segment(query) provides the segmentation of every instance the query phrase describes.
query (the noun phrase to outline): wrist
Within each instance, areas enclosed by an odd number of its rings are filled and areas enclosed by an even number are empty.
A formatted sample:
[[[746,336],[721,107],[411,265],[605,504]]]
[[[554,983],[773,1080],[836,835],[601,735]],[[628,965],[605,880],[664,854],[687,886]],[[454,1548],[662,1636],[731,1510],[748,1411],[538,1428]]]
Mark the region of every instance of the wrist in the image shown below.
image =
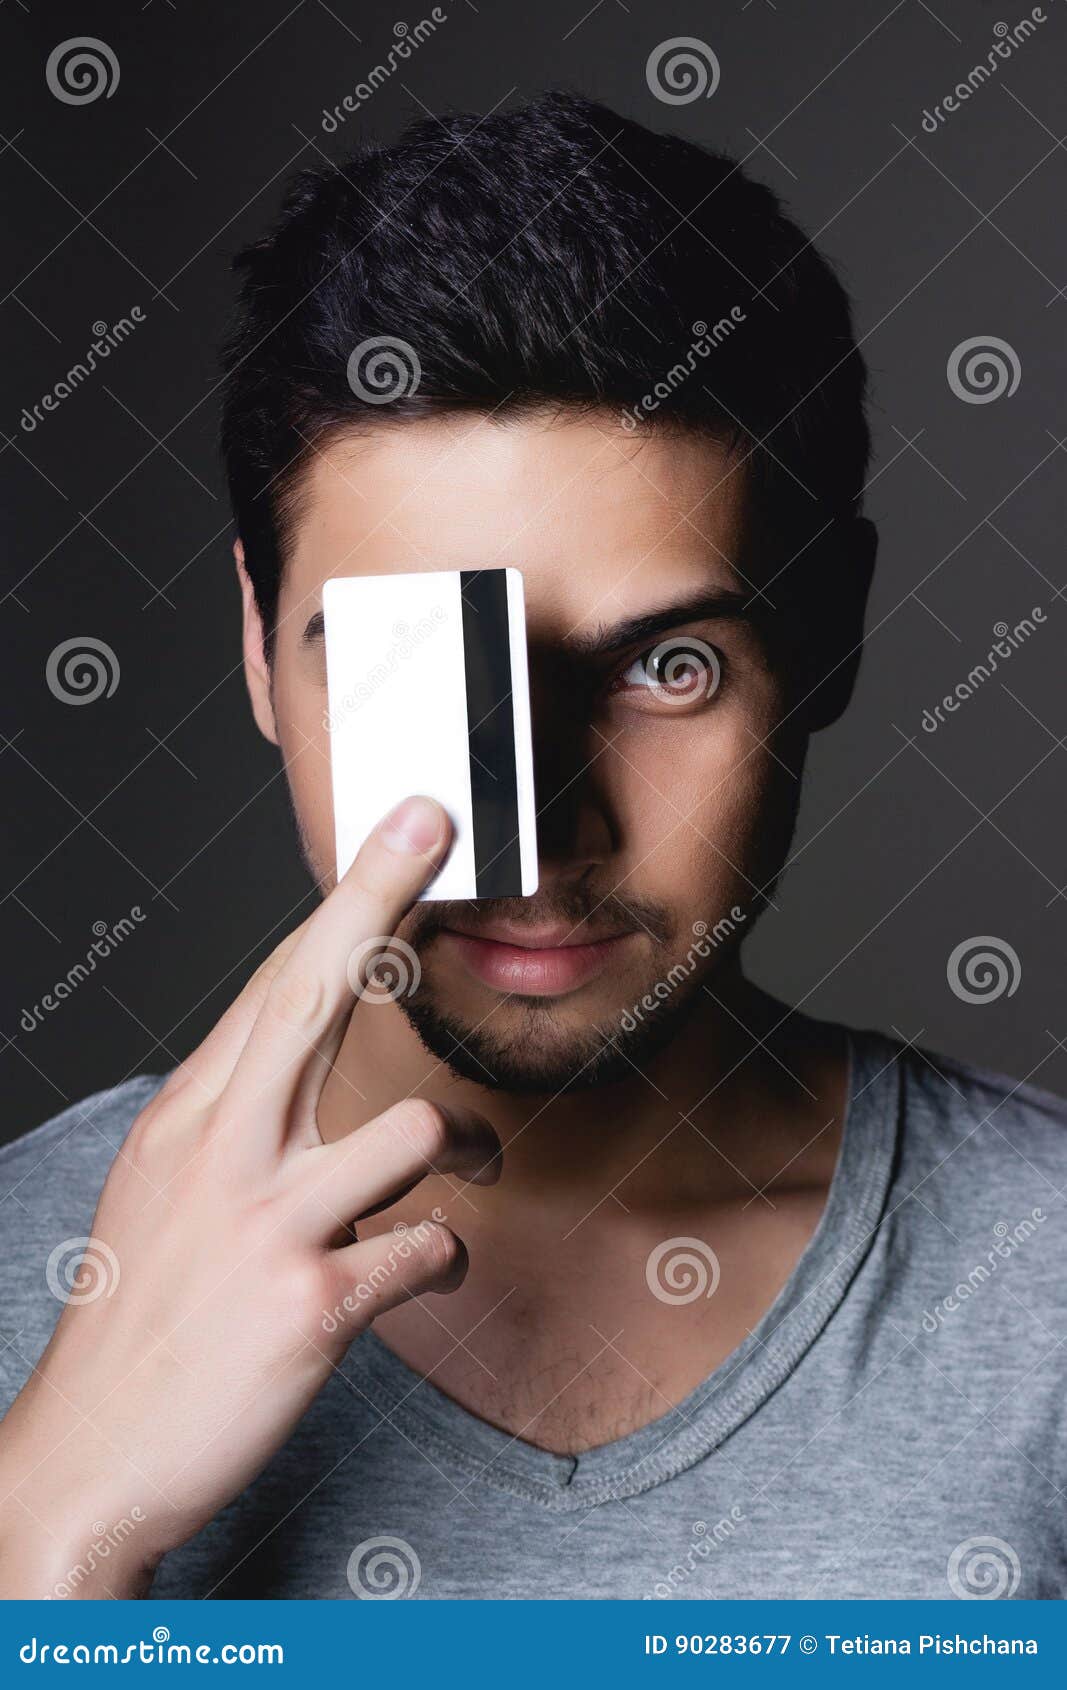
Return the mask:
[[[146,1558],[137,1545],[137,1536],[148,1524],[143,1512],[134,1506],[123,1518],[112,1521],[99,1517],[84,1522],[75,1503],[58,1531],[44,1526],[24,1504],[13,1499],[0,1505],[0,1599],[137,1599],[148,1594],[156,1563]]]
[[[50,1450],[12,1435],[14,1429],[5,1422],[5,1436],[0,1444],[0,1598],[61,1599],[75,1597],[127,1598],[146,1595],[161,1554],[146,1507],[126,1498],[107,1481],[108,1467],[98,1450],[81,1442],[75,1451],[66,1439]]]

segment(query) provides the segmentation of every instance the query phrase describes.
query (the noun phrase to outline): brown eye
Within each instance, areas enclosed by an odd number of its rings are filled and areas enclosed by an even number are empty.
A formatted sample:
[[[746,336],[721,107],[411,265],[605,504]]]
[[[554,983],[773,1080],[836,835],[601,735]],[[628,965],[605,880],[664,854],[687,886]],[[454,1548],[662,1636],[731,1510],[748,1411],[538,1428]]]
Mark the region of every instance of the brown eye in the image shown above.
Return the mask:
[[[722,665],[719,653],[707,643],[693,636],[674,636],[641,653],[619,676],[611,690],[625,692],[644,692],[648,702],[677,708],[698,706],[712,697],[721,683]]]

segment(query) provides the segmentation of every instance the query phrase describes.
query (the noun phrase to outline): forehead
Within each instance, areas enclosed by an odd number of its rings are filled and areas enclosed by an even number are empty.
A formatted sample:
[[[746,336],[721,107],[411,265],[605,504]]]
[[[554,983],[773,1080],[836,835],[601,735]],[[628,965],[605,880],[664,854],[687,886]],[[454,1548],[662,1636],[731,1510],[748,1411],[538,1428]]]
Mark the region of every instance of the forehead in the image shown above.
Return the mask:
[[[640,613],[651,596],[688,595],[704,586],[741,587],[742,475],[724,447],[709,438],[663,431],[628,433],[609,415],[496,421],[484,416],[448,416],[386,425],[364,435],[339,437],[313,455],[305,471],[283,587],[282,615],[317,605],[324,580],[340,575],[514,566],[524,572],[528,613],[544,622],[581,623]]]

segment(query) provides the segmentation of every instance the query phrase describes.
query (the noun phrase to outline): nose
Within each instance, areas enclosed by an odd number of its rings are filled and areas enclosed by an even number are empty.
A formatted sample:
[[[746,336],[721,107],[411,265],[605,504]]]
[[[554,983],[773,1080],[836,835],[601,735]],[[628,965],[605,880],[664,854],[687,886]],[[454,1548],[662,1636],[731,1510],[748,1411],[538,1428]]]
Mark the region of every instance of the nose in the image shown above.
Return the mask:
[[[586,702],[565,660],[552,652],[531,653],[531,700],[539,863],[542,879],[577,879],[609,858],[616,847],[616,830],[601,767],[606,744],[591,728]]]

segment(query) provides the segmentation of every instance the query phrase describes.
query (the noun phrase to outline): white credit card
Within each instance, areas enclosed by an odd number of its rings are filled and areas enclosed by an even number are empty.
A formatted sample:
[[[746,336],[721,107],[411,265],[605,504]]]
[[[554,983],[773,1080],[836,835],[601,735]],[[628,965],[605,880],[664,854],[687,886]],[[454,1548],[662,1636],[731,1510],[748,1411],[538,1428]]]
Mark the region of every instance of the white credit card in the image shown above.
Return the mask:
[[[538,871],[523,580],[520,571],[509,568],[332,578],[323,585],[323,600],[337,872],[343,876],[369,832],[401,798],[422,793],[439,800],[451,816],[455,840],[445,865],[421,895],[428,900],[526,896],[537,890]]]

